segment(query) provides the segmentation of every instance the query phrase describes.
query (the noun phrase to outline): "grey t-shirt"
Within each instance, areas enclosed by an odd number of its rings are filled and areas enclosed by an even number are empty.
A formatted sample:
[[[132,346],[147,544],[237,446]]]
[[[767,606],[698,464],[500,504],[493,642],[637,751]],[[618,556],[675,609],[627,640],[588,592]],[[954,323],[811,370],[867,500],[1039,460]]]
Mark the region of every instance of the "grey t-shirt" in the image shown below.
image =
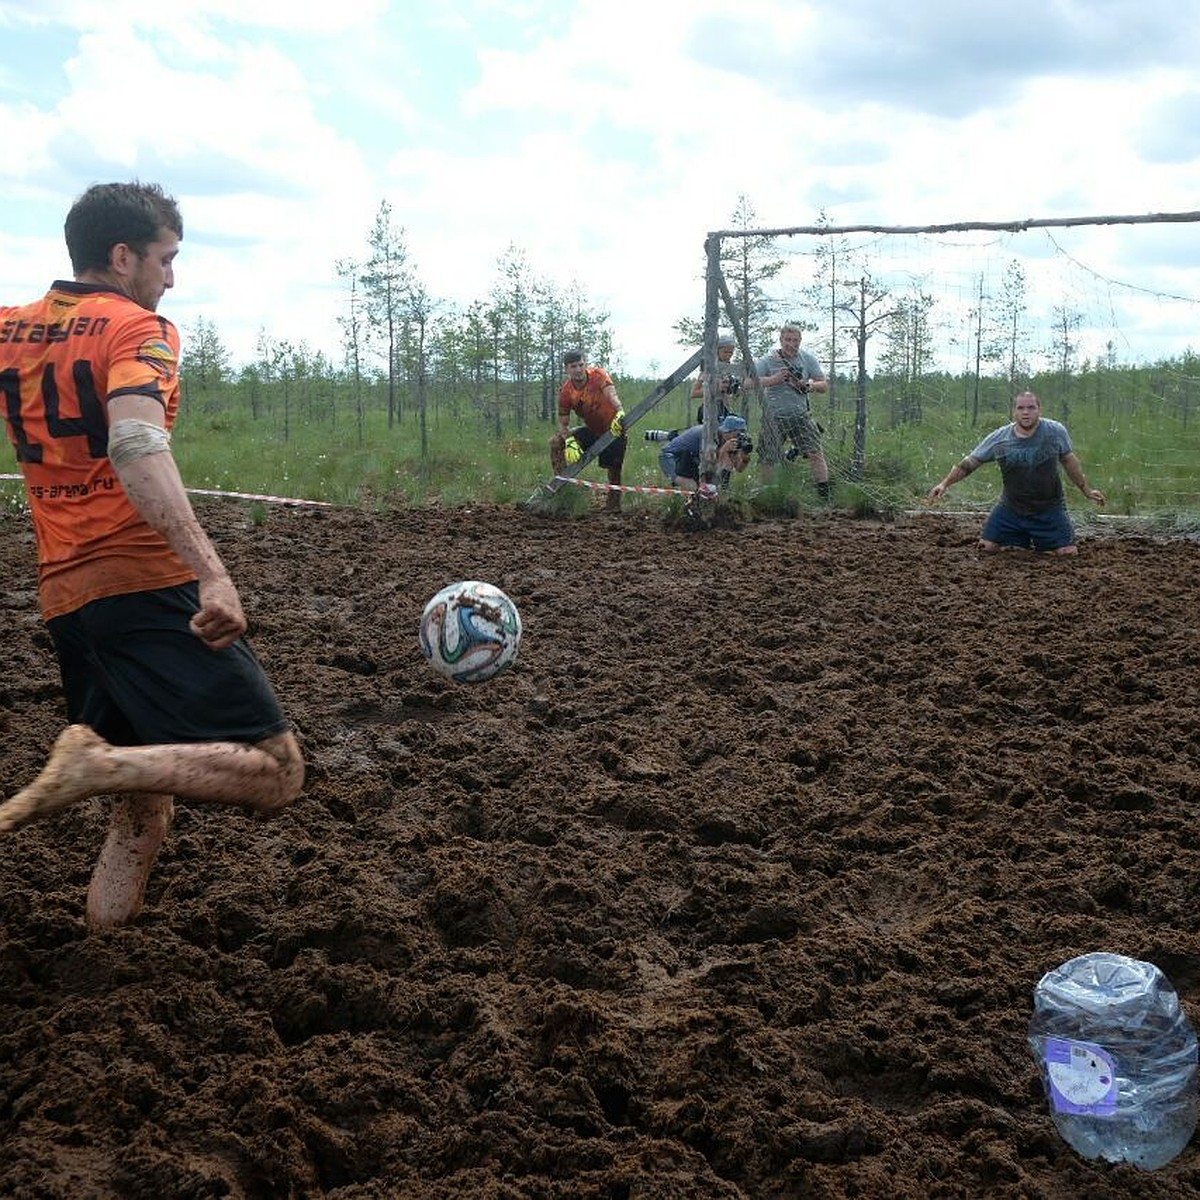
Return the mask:
[[[787,365],[808,381],[825,379],[824,373],[816,357],[801,347],[794,359],[785,359],[778,348],[756,362],[756,372],[759,379],[776,374]],[[788,382],[783,382],[763,388],[763,401],[765,410],[772,416],[780,417],[809,412],[809,396],[799,391]]]
[[[1063,457],[1073,452],[1070,436],[1064,425],[1051,419],[1041,418],[1033,433],[1027,437],[1019,437],[1012,422],[988,434],[969,455],[980,463],[996,461],[1000,467],[1003,483],[1002,501],[1020,516],[1036,515],[1066,505],[1059,464]]]

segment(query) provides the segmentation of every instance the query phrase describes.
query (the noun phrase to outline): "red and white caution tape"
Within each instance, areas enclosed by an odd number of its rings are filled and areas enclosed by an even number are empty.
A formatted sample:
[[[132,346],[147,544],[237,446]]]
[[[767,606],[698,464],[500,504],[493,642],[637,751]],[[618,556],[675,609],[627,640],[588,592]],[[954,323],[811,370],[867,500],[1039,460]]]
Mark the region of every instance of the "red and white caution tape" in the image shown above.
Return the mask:
[[[331,507],[329,502],[262,494],[193,488],[186,488],[188,494],[244,499],[298,506]]]
[[[242,499],[301,506],[332,507],[329,502],[262,494],[195,488],[186,488],[188,494]],[[10,480],[19,481],[23,479],[22,474],[0,474],[0,480]]]
[[[556,482],[567,483],[595,490],[635,493],[692,496],[696,494],[694,490],[663,487],[620,485],[590,481],[561,475],[555,477]]]

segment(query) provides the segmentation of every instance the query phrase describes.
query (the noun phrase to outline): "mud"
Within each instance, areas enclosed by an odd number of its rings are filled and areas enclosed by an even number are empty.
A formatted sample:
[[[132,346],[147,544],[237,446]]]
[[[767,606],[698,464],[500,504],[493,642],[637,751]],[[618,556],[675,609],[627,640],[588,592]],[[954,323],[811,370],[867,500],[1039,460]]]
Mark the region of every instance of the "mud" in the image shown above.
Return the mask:
[[[1197,545],[1132,538],[1087,539],[1077,560],[975,554],[974,523],[929,516],[876,525],[828,515],[697,533],[665,528],[658,509],[557,521],[513,508],[385,514],[274,509],[259,526],[243,504],[212,499],[198,506],[243,590],[254,642],[303,741],[309,776],[304,798],[274,820],[183,802],[137,923],[108,935],[85,934],[83,896],[107,817],[100,798],[15,833],[0,844],[0,1194],[16,1197],[1092,1197],[1190,1197],[1200,1193],[1197,1143],[1157,1173],[1084,1161],[1056,1137],[1025,1040],[1034,983],[1048,967],[1093,948],[1156,961],[1200,1017]],[[35,610],[32,545],[24,518],[0,517],[0,793],[31,779],[63,722],[55,662]],[[421,660],[414,631],[425,600],[448,581],[475,577],[499,584],[519,603],[526,633],[512,672],[473,688],[444,682]]]

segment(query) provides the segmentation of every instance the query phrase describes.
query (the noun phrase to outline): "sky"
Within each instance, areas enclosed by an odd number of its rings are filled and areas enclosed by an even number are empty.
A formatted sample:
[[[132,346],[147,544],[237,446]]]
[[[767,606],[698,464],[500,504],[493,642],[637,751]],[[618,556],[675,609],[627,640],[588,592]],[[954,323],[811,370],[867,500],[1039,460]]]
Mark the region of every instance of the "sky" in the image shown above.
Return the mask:
[[[682,316],[702,316],[705,233],[726,229],[742,195],[765,229],[814,224],[822,211],[835,225],[982,222],[1200,210],[1200,12],[1175,0],[744,0],[406,0],[172,0],[0,0],[0,83],[3,303],[25,302],[69,274],[61,223],[72,200],[92,182],[136,178],[159,182],[180,201],[186,229],[174,287],[159,309],[186,332],[199,318],[214,324],[236,363],[251,361],[260,334],[321,350],[339,363],[346,295],[334,264],[363,257],[374,217],[386,199],[426,290],[447,307],[487,298],[503,255],[515,246],[535,274],[565,288],[580,284],[595,309],[609,313],[619,371],[663,374],[684,358],[674,327]],[[1073,254],[1104,276],[1195,298],[1200,226],[1179,224],[1154,237],[1064,233]],[[1139,322],[1163,323],[1154,311],[1121,323],[1136,344]]]

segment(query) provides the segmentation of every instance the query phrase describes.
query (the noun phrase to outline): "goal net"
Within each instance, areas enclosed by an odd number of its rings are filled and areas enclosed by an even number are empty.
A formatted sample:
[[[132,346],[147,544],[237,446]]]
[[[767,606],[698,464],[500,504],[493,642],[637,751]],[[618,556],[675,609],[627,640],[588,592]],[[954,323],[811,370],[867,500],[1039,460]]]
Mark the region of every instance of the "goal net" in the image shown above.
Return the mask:
[[[1200,365],[1196,277],[1198,212],[910,227],[816,225],[786,229],[726,230],[709,235],[706,329],[740,327],[742,343],[756,358],[776,346],[779,323],[792,319],[804,327],[804,347],[819,359],[832,384],[828,395],[813,396],[813,412],[821,425],[832,479],[866,508],[909,508],[989,431],[1009,420],[1013,395],[1028,388],[1039,395],[1044,415],[1065,422],[1091,482],[1107,494],[1105,516],[1200,528]],[[987,508],[999,493],[998,475],[982,469],[948,494],[943,507],[962,510]],[[1068,483],[1068,503],[1080,519],[1100,519]]]

